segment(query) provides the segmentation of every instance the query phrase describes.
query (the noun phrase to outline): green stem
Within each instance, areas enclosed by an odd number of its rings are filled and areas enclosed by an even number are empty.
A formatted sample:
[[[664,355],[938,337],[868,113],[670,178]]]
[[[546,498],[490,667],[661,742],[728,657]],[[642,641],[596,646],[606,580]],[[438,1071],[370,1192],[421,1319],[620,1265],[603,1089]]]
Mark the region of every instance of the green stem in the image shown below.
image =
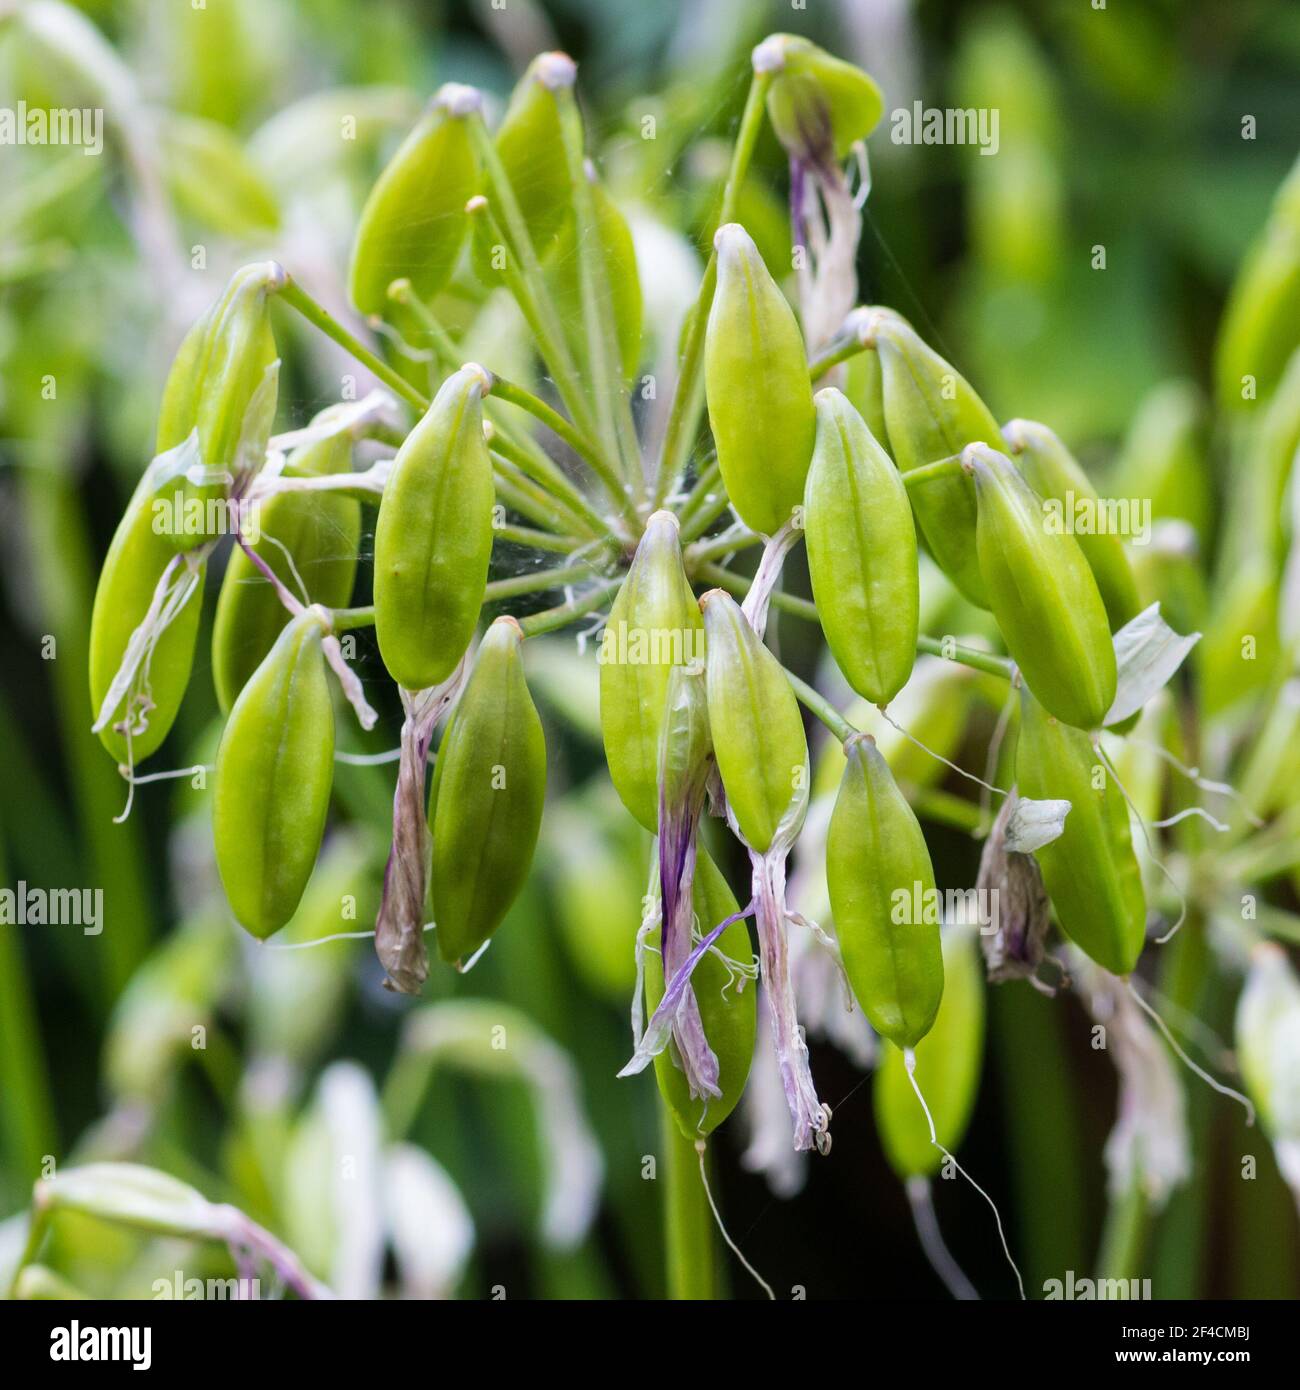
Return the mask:
[[[522,516],[548,530],[561,531],[577,531],[589,538],[607,535],[609,527],[603,520],[599,530],[586,518],[575,513],[538,483],[524,467],[529,461],[528,456],[498,433],[489,438],[489,447],[492,454],[496,491],[499,498]]]
[[[955,455],[924,465],[901,474],[904,483],[909,489],[922,486],[936,480],[955,477],[962,475],[961,456]]]
[[[610,455],[620,460],[623,479],[630,484],[638,471],[639,452],[628,398],[621,379],[621,355],[614,328],[614,315],[601,234],[586,165],[585,137],[581,115],[571,87],[560,87],[555,93],[568,168],[579,250],[579,284],[590,371],[600,434]]]
[[[689,573],[694,565],[714,560],[744,549],[763,544],[766,538],[758,533],[749,532],[736,535],[726,535],[690,545],[684,553],[684,562]]]
[[[585,430],[596,433],[554,303],[551,299],[532,240],[509,178],[481,115],[470,117],[469,126],[487,181],[490,197],[501,210],[508,239],[498,238],[513,249],[519,263],[517,269],[508,255],[505,270],[507,280],[518,301],[526,315],[534,318],[538,345],[572,416]],[[477,212],[479,216],[487,215],[489,229],[496,227],[496,219],[489,205]]]
[[[715,455],[700,471],[678,512],[683,538],[692,538],[702,533],[718,513],[715,509],[705,518],[701,514],[722,500],[726,506],[729,502],[724,491],[721,499],[714,497],[710,503],[709,493],[721,482],[721,468]]]
[[[1014,667],[1010,659],[942,639],[920,635],[915,646],[919,653],[935,655],[1004,679],[1011,679]],[[697,581],[709,581],[739,597],[746,596],[753,580],[713,563],[704,563],[696,566],[693,576]],[[771,594],[771,606],[814,622],[820,621],[814,602],[778,590]]]
[[[510,597],[560,587],[592,578],[592,567],[590,563],[575,563],[569,565],[527,573],[488,583],[484,600],[490,602]]]
[[[809,363],[810,381],[815,383],[836,366],[868,349],[857,337],[850,337],[837,343],[833,342]]]
[[[796,696],[835,736],[842,743],[860,731],[840,714],[826,698],[787,668],[785,673]]]
[[[984,816],[979,806],[958,795],[936,788],[904,785],[902,789],[907,800],[919,817],[974,835],[979,831],[984,821]]]
[[[567,420],[548,404],[523,387],[493,372],[492,394],[527,412],[562,439],[581,457],[596,467],[600,467],[600,455],[592,444]]]
[[[574,620],[598,609],[616,592],[623,582],[620,576],[602,582],[572,601],[554,608],[530,615],[520,620],[520,626],[525,637],[532,637],[562,628]]]
[[[294,281],[290,278],[279,294],[282,299],[327,336],[343,348],[374,375],[422,414],[428,410],[430,402],[427,398],[378,357],[335,319]]]
[[[697,301],[691,313],[678,376],[655,478],[653,509],[657,509],[682,472],[699,424],[703,395],[701,367],[706,324],[716,287],[717,273],[716,254],[711,254],[703,277]],[[761,126],[764,103],[774,74],[766,72],[753,74],[733,152],[719,217],[719,227],[735,220],[739,195]]]
[[[1134,1182],[1126,1192],[1110,1199],[1104,1225],[1098,1263],[1098,1280],[1135,1280],[1140,1277],[1150,1220],[1148,1204],[1139,1182]]]
[[[375,625],[375,609],[373,604],[361,607],[334,609],[331,613],[331,626],[335,634]]]
[[[494,528],[494,539],[502,540],[540,550],[562,553],[570,553],[585,544],[585,538],[577,536],[557,535],[545,530],[506,524]]]
[[[917,652],[934,655],[1004,679],[1011,679],[1015,664],[1009,659],[941,639],[920,635],[917,640]]]
[[[661,1129],[664,1151],[664,1219],[668,1298],[675,1300],[714,1300],[717,1296],[717,1272],[714,1223],[699,1169],[699,1158],[694,1143],[683,1134],[661,1097],[659,1101]]]
[[[558,436],[591,466],[605,486],[613,501],[635,532],[640,529],[640,518],[619,479],[611,470],[604,456],[562,416],[545,402],[517,384],[493,374],[492,395],[527,412]],[[537,479],[603,530],[607,522],[557,465],[548,457],[545,468],[533,465],[543,476]]]
[[[696,567],[693,576],[699,582],[710,582],[740,598],[746,595],[753,582],[752,578],[735,574],[722,566],[712,563],[703,563]],[[810,601],[778,590],[771,593],[770,602],[773,607],[789,612],[813,622],[819,622],[816,606]]]
[[[449,370],[454,371],[464,364],[464,356],[446,328],[433,313],[429,306],[412,294],[409,281],[404,279],[393,282],[388,291],[391,300],[406,307],[417,320],[429,339],[438,358]],[[505,416],[509,413],[497,408],[500,404],[489,395],[484,402],[484,412],[492,422],[498,434],[506,436],[518,451],[527,453],[531,466],[544,470],[552,461],[542,448],[529,434],[516,430]]]

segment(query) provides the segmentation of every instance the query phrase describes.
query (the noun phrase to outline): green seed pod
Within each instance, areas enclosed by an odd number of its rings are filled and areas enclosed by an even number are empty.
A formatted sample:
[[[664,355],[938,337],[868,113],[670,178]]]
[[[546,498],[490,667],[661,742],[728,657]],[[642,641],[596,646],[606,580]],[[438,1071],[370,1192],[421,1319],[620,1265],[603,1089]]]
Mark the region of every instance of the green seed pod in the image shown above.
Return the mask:
[[[574,83],[577,65],[565,53],[553,52],[538,54],[516,86],[495,139],[496,149],[539,257],[545,254],[560,231],[571,209],[570,175],[555,92]]]
[[[883,375],[879,353],[874,350],[865,350],[852,355],[844,365],[844,394],[861,416],[877,443],[892,456],[888,438],[884,408]]]
[[[353,590],[361,532],[360,501],[339,493],[286,492],[273,495],[261,507],[260,525],[263,535],[252,548],[291,592],[299,593],[298,578],[306,586],[307,602],[330,608],[346,606]],[[290,616],[277,594],[243,550],[237,547],[231,552],[216,608],[212,644],[213,679],[220,708],[228,713],[243,686],[268,653]],[[305,446],[294,453],[289,461],[295,472],[318,476],[346,472],[351,464],[351,439],[345,431]]]
[[[628,380],[640,364],[643,304],[632,234],[625,218],[602,185],[593,180],[592,193],[600,250],[602,255],[623,379]],[[584,330],[576,223],[570,219],[561,235],[555,254],[550,260],[548,280],[575,361],[584,361],[588,348]]]
[[[974,929],[956,925],[943,931],[944,993],[931,1031],[916,1047],[915,1079],[929,1106],[939,1143],[951,1152],[959,1147],[970,1119],[978,1092],[985,1033],[985,1003],[980,954]],[[928,1126],[912,1088],[901,1050],[887,1042],[874,1081],[874,1108],[877,1128],[887,1159],[901,1179],[934,1176],[943,1161],[943,1154],[930,1142]]]
[[[701,598],[707,645],[706,673],[709,720],[714,739],[715,755],[731,812],[752,851],[764,855],[777,841],[792,842],[807,808],[809,780],[808,747],[796,698],[780,664],[757,636],[734,598],[720,590],[712,590]]]
[[[775,71],[766,102],[773,129],[789,154],[803,163],[825,167],[847,157],[854,143],[865,138],[875,128],[883,112],[883,95],[874,81],[859,68],[834,57],[802,37],[776,33],[755,48],[752,61],[756,72]]]
[[[657,1054],[654,1062],[657,1084],[680,1129],[690,1139],[706,1136],[727,1118],[741,1098],[747,1081],[754,1049],[756,1026],[754,984],[739,988],[726,964],[712,950],[704,955],[692,974],[691,983],[708,1043],[718,1060],[719,1097],[692,1100],[685,1074],[673,1061],[668,1048]],[[705,933],[739,911],[727,881],[702,846],[698,848],[692,896],[700,930]],[[748,932],[743,922],[734,922],[717,938],[716,947],[724,955],[741,964],[750,965],[753,958]],[[659,952],[646,952],[646,1003],[653,1014],[664,994],[663,963]]]
[[[1097,508],[1103,505],[1097,489],[1057,435],[1045,425],[1016,419],[1004,427],[1003,433],[1024,481],[1045,501],[1059,503],[1070,515],[1076,502],[1083,501]],[[1123,541],[1117,534],[1092,531],[1075,537],[1092,572],[1106,610],[1111,632],[1116,631],[1142,610],[1136,583]]]
[[[768,272],[750,236],[737,223],[724,225],[716,235],[718,278],[705,336],[705,379],[709,416],[724,484],[739,516],[754,530],[770,535],[790,520],[801,501],[815,433],[815,415],[802,336],[791,307]]]
[[[221,297],[190,330],[176,353],[160,404],[156,449],[159,455],[174,449],[197,430],[198,462],[204,473],[202,482],[186,476],[160,479],[156,497],[172,508],[173,521],[164,527],[176,549],[189,549],[212,538],[212,504],[225,500],[235,479],[260,467],[275,408],[277,350],[270,324],[268,297],[287,283],[283,269],[273,261],[245,266],[231,277]],[[190,525],[190,514],[197,507],[201,510],[199,524]]]
[[[444,84],[373,186],[361,215],[353,248],[349,277],[349,296],[360,313],[383,315],[388,305],[387,288],[395,279],[408,278],[420,300],[429,300],[450,280],[469,228],[464,206],[477,190],[477,163],[467,122],[475,117],[482,103],[477,90],[457,84]]]
[[[1277,191],[1267,224],[1249,251],[1230,292],[1218,338],[1215,369],[1219,404],[1226,409],[1239,411],[1270,395],[1280,378],[1288,358],[1300,342],[1300,160]]]
[[[908,681],[914,662],[919,616],[919,584],[915,530],[907,492],[898,471],[844,395],[830,387],[816,396],[817,426],[813,455],[805,489],[805,538],[811,582],[827,643],[853,689],[877,705],[886,705]]]
[[[175,552],[170,540],[155,528],[155,482],[148,471],[139,484],[113,537],[98,580],[91,617],[89,667],[92,712],[97,716],[123,661],[130,639],[149,611],[157,585]],[[147,727],[129,740],[114,727],[125,719],[134,724],[138,711],[127,694],[99,734],[102,744],[119,763],[143,761],[159,748],[177,715],[189,682],[201,612],[203,570],[200,566],[196,586],[184,608],[163,632],[148,663]]]
[[[876,311],[875,339],[882,370],[885,417],[892,455],[902,474],[958,455],[971,442],[982,442],[996,448],[1002,440],[995,418],[974,390],[956,370],[923,342],[909,324],[890,311]],[[959,475],[931,480],[908,491],[912,507],[928,550],[960,591],[973,603],[988,608],[988,599],[976,552],[976,494],[969,478]]]
[[[473,634],[483,602],[491,550],[494,491],[491,462],[483,432],[481,398],[491,383],[485,371],[470,363],[447,379],[427,412],[399,449],[380,505],[375,535],[374,591],[377,639],[386,668],[399,685],[413,691],[432,687],[448,677],[462,657]]]
[[[213,810],[213,828],[218,870],[234,917],[252,934],[264,940],[291,920],[310,878],[323,837],[333,778],[334,717],[321,643],[323,629],[320,615],[308,609],[285,628],[276,644],[239,695],[225,727],[217,755]]]
[[[1005,455],[978,444],[964,451],[963,467],[974,475],[978,502],[977,544],[979,561],[994,614],[1008,648],[1033,693],[1053,715],[1079,728],[1098,728],[1115,700],[1117,669],[1105,606],[1082,550],[1073,536],[1050,525],[1041,500]]]
[[[472,953],[497,929],[527,878],[541,823],[546,781],[546,752],[541,723],[525,682],[520,649],[522,634],[515,619],[501,616],[491,625],[480,646],[468,684],[460,698],[438,752],[428,816],[433,839],[430,898],[439,952],[444,961],[455,962]]]
[[[1130,974],[1143,948],[1147,908],[1138,862],[1133,849],[1127,803],[1086,734],[1053,718],[1025,688],[1021,699],[1021,726],[1016,753],[1016,779],[1022,796],[1036,800],[1068,800],[1071,804],[1062,836],[1035,852],[1061,928],[1083,951],[1104,968],[1119,976]]]
[[[827,887],[845,969],[853,992],[875,1030],[901,1048],[914,1047],[931,1029],[945,988],[934,871],[920,825],[871,738],[865,735],[851,738],[845,747],[846,766],[829,825],[826,855]]]
[[[650,516],[628,574],[610,610],[598,658],[600,673],[600,719],[610,776],[624,805],[651,832],[657,828],[659,742],[672,667],[702,660],[704,622],[682,565],[678,521],[672,513],[663,511]]]

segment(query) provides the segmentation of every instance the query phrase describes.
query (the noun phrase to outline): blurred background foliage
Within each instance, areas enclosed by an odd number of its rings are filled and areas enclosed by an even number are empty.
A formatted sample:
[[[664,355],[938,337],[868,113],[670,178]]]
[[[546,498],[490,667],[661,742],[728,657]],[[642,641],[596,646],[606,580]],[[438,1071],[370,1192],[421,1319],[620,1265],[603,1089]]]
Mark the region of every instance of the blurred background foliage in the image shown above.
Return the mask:
[[[810,0],[798,9],[761,0],[508,0],[368,0],[87,0],[0,4],[0,105],[107,107],[106,151],[0,146],[0,882],[103,888],[106,930],[0,927],[0,1218],[16,1217],[47,1160],[123,1157],[157,1165],[263,1221],[341,1291],[606,1297],[660,1295],[664,1277],[657,1190],[643,1163],[660,1148],[653,1081],[614,1079],[628,1052],[627,1006],[647,847],[615,802],[599,752],[591,645],[530,643],[529,670],[547,719],[553,786],[532,885],[470,977],[435,971],[429,1003],[387,996],[371,948],[360,940],[278,955],[243,938],[226,917],[206,846],[207,796],[183,780],[140,788],[130,820],[116,825],[126,787],[88,729],[86,637],[97,566],[150,447],[161,381],[180,334],[239,262],[272,255],[336,309],[354,221],[369,184],[429,93],[447,79],[479,84],[499,103],[536,50],[561,46],[578,58],[584,107],[614,196],[677,232],[644,285],[652,330],[690,301],[716,209],[753,43],[774,28],[802,32],[867,68],[885,88],[887,118],[870,142],[873,181],[860,264],[862,302],[894,305],[977,385],[997,416],[1047,420],[1099,477],[1127,479],[1196,545],[1143,556],[1177,626],[1199,625],[1229,585],[1214,580],[1230,439],[1210,426],[1214,340],[1228,284],[1295,155],[1300,9],[1284,0],[1159,0],[1098,10],[1066,0]],[[990,1036],[978,1104],[961,1157],[1000,1202],[1029,1287],[1094,1266],[1106,1199],[1101,1150],[1115,1111],[1115,1078],[1078,1003],[1011,984],[990,992]],[[793,1201],[747,1170],[741,1117],[718,1132],[716,1182],[729,1228],[781,1294],[801,1285],[811,1297],[942,1295],[918,1249],[904,1192],[881,1156],[860,1061],[814,1041],[814,1073],[835,1114],[834,1154],[809,1164]],[[1147,1262],[1157,1296],[1294,1296],[1300,1288],[1294,1205],[1257,1133],[1258,1181],[1238,1181],[1241,1143],[1218,1097],[1189,1089],[1196,1170],[1155,1231]],[[339,766],[339,826],[289,938],[306,939],[372,921],[390,814],[391,767]],[[229,1273],[225,1256],[69,1217],[44,1262],[90,1294],[137,1295],[173,1271]],[[1194,920],[1160,964],[1163,994],[1228,1037],[1235,985],[1207,968],[1207,923]],[[336,399],[349,364],[282,316],[282,429]],[[1001,150],[892,144],[888,113],[913,104],[998,108]],[[949,1244],[982,1291],[1011,1292],[986,1207],[967,1189],[941,1182],[937,1202]],[[789,272],[783,158],[765,130],[740,214],[772,265]],[[201,638],[192,692],[157,765],[210,764],[217,716]],[[980,770],[1001,697],[972,679],[947,744],[962,764]],[[979,844],[942,825],[927,826],[941,886],[973,883]],[[479,1045],[452,1000],[516,1031],[515,1068]],[[475,329],[501,365],[522,336],[504,313]],[[426,1249],[403,1248],[402,1195],[439,1230]],[[371,740],[352,732],[354,750],[393,747],[401,713],[390,701]],[[808,633],[781,619],[785,659],[809,663]],[[1228,707],[1238,691],[1207,671],[1203,701]],[[973,615],[937,605],[933,631],[962,631]],[[1233,602],[1276,608],[1272,576]],[[20,1217],[0,1228],[0,1271],[22,1229]],[[356,659],[362,676],[381,674],[367,635]],[[338,1182],[339,1153],[362,1157]],[[732,1266],[736,1294],[756,1292]]]

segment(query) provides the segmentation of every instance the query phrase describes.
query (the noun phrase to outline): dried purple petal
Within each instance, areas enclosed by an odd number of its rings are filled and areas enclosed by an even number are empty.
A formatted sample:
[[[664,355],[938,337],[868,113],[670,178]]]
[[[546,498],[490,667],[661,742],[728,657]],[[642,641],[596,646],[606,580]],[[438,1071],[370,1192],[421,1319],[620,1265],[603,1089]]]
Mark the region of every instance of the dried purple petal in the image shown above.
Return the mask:
[[[1025,978],[1049,995],[1055,991],[1037,979],[1050,923],[1049,900],[1038,865],[1033,857],[1007,848],[1007,832],[1019,799],[1012,787],[995,821],[983,849],[976,886],[979,894],[994,905],[991,915],[992,929],[982,927],[980,937],[990,982],[996,983]]]
[[[444,684],[415,693],[400,690],[406,714],[401,733],[399,771],[393,810],[393,837],[384,877],[383,895],[376,925],[376,952],[387,973],[384,987],[403,993],[418,994],[428,976],[428,959],[424,941],[426,894],[431,855],[431,839],[426,817],[425,796],[428,754],[434,728],[458,692],[465,670],[464,660]]]
[[[830,1110],[819,1101],[811,1075],[807,1046],[797,1017],[786,930],[785,881],[785,852],[776,850],[763,855],[750,850],[754,903],[759,939],[761,970],[769,1012],[772,1037],[787,1103],[794,1122],[794,1146],[798,1151],[817,1147],[819,1152],[828,1153]]]

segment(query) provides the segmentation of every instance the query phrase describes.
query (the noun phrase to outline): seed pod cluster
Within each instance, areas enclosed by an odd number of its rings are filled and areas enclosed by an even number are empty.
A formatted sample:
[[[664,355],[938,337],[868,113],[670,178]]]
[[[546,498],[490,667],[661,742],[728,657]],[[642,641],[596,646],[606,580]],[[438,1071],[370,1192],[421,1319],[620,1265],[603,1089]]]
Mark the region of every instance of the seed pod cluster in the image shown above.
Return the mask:
[[[845,396],[831,387],[816,396],[817,426],[813,456],[805,488],[805,538],[811,582],[826,640],[852,688],[876,704],[886,705],[906,683],[914,665],[919,613],[919,584],[915,530],[906,490],[894,465]]]
[[[844,772],[829,826],[826,854],[827,887],[845,969],[854,994],[876,1031],[901,1048],[914,1047],[931,1029],[945,988],[933,869],[920,825],[870,736],[858,735],[846,742]]]
[[[438,750],[428,816],[433,842],[429,891],[439,953],[444,960],[453,963],[471,954],[497,929],[526,880],[539,832],[545,793],[546,755],[541,723],[525,682],[520,649],[522,634],[514,618],[500,617],[491,625],[479,648],[472,673]]]
[[[252,934],[263,940],[284,926],[295,913],[315,864],[323,836],[333,780],[334,716],[321,644],[323,628],[319,613],[309,609],[287,625],[235,702],[219,745],[214,787],[213,824],[217,866],[233,915]]]
[[[1093,960],[1117,976],[1131,973],[1145,939],[1146,905],[1141,876],[1132,843],[1128,809],[1122,793],[1084,732],[1055,719],[1026,688],[1021,698],[1021,725],[1016,753],[1016,780],[1023,795],[1035,800],[1067,800],[1072,804],[1061,836],[1035,852],[1061,928]]]
[[[988,598],[1007,646],[1036,697],[1054,716],[1080,728],[1098,728],[1114,701],[1118,674],[1105,607],[1085,556],[1072,534],[1047,528],[1041,500],[1005,455],[983,445],[972,445],[963,452],[963,467],[973,475],[978,499],[977,552]]]
[[[737,513],[752,529],[769,535],[790,521],[801,501],[815,436],[815,415],[803,339],[792,309],[766,268],[756,246],[744,228],[734,223],[721,226],[715,238],[718,278],[705,336],[705,391],[722,479]]]
[[[415,692],[438,684],[449,676],[465,652],[475,628],[484,597],[492,542],[492,510],[495,497],[491,462],[483,432],[481,399],[489,383],[485,371],[470,363],[445,381],[423,419],[415,426],[398,452],[381,502],[375,535],[374,594],[377,638],[386,668],[399,685]]]

